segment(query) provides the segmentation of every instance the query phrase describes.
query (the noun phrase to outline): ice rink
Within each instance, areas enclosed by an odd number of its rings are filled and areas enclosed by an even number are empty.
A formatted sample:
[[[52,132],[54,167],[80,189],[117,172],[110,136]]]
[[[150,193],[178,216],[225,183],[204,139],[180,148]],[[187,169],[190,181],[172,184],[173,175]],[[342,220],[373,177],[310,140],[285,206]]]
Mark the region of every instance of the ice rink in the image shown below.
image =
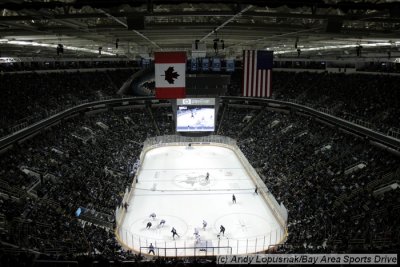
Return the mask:
[[[208,145],[200,145],[189,148],[184,146],[171,146],[155,148],[147,152],[144,158],[127,212],[122,223],[119,235],[120,239],[125,246],[143,253],[148,253],[147,247],[152,243],[156,248],[155,255],[185,256],[219,254],[240,254],[266,250],[270,244],[275,244],[281,240],[284,233],[262,196],[255,193],[255,185],[248,175],[234,151],[224,147]],[[200,240],[196,240],[194,233],[195,228],[199,228]],[[173,239],[171,231],[173,226],[179,235]],[[225,234],[218,236],[222,224],[225,228]],[[202,223],[204,219],[208,224],[204,231]],[[165,225],[159,226],[161,219],[165,219]],[[153,223],[150,228],[146,229],[147,222]],[[157,214],[155,219],[150,218],[151,213]],[[236,197],[236,204],[232,200],[233,193]],[[205,179],[208,171],[209,179]]]

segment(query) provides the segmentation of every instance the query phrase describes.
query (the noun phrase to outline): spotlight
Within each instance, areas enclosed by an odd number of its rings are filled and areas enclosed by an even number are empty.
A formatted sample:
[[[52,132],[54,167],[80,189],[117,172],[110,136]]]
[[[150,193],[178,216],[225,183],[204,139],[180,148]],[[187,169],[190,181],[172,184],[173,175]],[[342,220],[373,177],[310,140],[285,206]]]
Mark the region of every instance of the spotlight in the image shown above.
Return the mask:
[[[57,55],[61,55],[59,54],[63,53],[63,45],[62,44],[58,44],[56,49]]]
[[[361,52],[362,46],[360,45],[359,44],[356,48],[356,53],[359,58],[361,56]]]
[[[218,43],[219,39],[214,39],[213,42],[214,40],[213,47],[214,48],[216,55],[218,52]]]

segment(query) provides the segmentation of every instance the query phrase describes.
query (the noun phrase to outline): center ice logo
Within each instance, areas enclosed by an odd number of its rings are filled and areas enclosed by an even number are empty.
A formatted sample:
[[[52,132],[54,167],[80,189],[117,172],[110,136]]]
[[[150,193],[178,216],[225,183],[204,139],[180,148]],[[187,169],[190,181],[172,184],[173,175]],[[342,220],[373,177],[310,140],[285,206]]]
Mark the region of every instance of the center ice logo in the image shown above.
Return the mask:
[[[209,184],[209,180],[205,177],[207,176],[202,174],[200,175],[197,173],[193,173],[191,174],[183,174],[176,177],[176,182],[179,184],[184,186],[185,187],[189,186],[190,187],[196,189],[196,186],[205,186]]]
[[[185,178],[187,179],[180,182],[185,183],[192,185],[190,186],[194,186],[195,183],[197,183],[197,177],[191,177],[189,176]]]

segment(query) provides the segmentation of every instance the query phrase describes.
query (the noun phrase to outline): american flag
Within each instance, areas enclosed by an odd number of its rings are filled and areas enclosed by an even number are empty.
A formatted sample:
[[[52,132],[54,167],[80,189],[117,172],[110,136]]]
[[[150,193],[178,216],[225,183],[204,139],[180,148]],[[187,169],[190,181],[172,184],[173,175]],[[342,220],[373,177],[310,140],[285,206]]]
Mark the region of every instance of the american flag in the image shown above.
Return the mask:
[[[243,96],[254,97],[270,97],[272,94],[271,80],[272,80],[273,53],[272,51],[243,50],[243,83],[242,88]]]

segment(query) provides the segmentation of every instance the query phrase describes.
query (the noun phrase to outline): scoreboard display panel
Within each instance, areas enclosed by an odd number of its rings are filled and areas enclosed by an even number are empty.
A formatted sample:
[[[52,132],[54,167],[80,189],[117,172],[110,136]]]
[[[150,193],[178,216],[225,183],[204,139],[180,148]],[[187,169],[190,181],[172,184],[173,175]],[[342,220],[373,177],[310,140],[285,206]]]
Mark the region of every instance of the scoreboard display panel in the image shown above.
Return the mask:
[[[185,99],[177,99],[177,113],[176,128],[177,132],[213,132],[215,129],[215,98],[187,98]]]

